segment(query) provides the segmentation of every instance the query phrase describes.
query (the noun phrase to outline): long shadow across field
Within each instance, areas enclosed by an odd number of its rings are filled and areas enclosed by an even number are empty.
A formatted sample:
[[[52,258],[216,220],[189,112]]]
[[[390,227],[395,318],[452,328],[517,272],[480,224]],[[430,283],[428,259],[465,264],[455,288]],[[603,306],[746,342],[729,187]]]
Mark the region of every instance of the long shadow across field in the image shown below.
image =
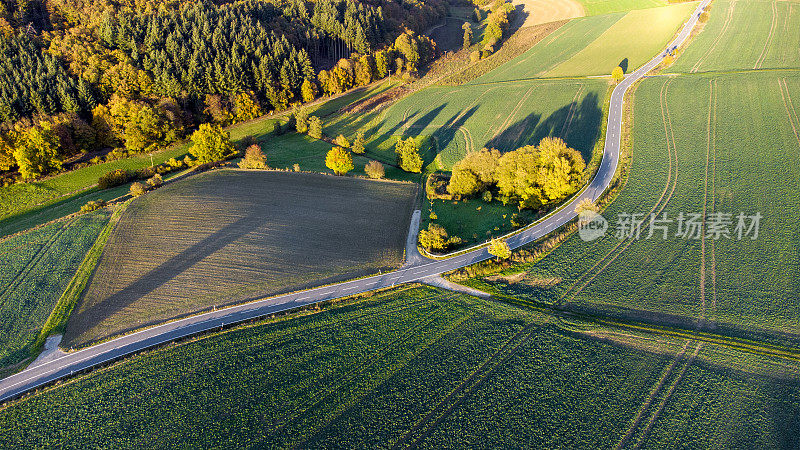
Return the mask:
[[[76,311],[71,318],[68,327],[80,330],[85,329],[84,325],[101,323],[112,316],[169,282],[212,254],[235,242],[254,230],[266,224],[265,217],[260,217],[254,213],[241,218],[215,232],[141,276],[132,283],[82,312]]]
[[[544,137],[561,137],[571,147],[579,151],[587,162],[592,156],[592,151],[599,136],[599,130],[601,125],[602,115],[598,96],[591,92],[579,103],[570,103],[558,109],[541,122],[541,115],[533,113],[512,125],[486,143],[486,148],[495,148],[502,151],[509,151],[527,145],[537,145]]]

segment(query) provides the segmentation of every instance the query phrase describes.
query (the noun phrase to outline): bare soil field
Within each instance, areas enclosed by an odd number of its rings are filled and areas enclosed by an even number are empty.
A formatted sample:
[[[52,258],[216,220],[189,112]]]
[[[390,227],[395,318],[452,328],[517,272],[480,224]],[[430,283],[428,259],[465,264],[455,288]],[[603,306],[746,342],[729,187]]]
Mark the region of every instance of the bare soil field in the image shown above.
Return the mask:
[[[416,190],[414,184],[285,172],[223,170],[198,176],[162,188],[133,201],[112,233],[94,275],[68,323],[63,346],[68,347],[80,346],[147,325],[211,308],[362,276],[400,266]]]

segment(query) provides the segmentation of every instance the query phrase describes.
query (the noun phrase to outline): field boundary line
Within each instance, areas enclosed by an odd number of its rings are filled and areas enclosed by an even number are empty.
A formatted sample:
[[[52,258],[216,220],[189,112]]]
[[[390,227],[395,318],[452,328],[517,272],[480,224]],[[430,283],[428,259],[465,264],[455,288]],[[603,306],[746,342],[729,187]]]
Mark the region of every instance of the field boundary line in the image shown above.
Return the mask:
[[[640,408],[627,429],[626,433],[616,445],[614,449],[620,449],[629,441],[644,416],[644,414],[649,408],[652,402],[656,397],[674,368],[683,356],[689,345],[690,341],[688,338],[682,348],[672,360],[670,364],[664,368],[660,378],[652,388],[648,396],[640,406]]]
[[[716,48],[724,34],[726,33],[732,19],[736,3],[736,0],[730,2],[725,21],[719,33],[715,39],[704,54],[698,60],[695,64],[690,70],[691,73],[696,73],[701,65],[705,60]]]
[[[658,407],[650,417],[647,425],[633,447],[635,449],[639,449],[648,435],[658,418],[680,382],[689,366],[691,365],[699,352],[703,344],[703,341],[699,341],[693,352],[674,379]]]
[[[763,49],[752,69],[758,69],[762,67],[767,55],[767,52],[772,41],[775,30],[777,26],[777,2],[773,1],[771,4],[772,14],[772,18],[770,30]]]

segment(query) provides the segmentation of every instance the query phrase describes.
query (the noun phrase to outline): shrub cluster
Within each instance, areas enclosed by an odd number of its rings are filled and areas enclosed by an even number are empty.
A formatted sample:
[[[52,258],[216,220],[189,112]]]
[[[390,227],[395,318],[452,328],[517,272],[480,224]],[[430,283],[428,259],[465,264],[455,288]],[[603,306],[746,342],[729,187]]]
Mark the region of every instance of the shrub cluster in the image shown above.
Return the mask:
[[[87,202],[85,205],[84,204],[81,208],[81,212],[88,212],[97,210],[106,206],[108,204],[103,200],[99,200],[93,201],[95,200]]]

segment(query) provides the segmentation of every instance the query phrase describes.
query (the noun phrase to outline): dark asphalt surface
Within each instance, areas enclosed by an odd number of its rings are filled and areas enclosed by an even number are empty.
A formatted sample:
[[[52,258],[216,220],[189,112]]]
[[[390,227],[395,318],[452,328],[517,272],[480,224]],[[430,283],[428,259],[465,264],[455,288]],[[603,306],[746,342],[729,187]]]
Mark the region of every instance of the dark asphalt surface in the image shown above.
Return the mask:
[[[0,381],[0,402],[22,395],[26,392],[81,371],[173,340],[271,314],[323,301],[416,281],[485,260],[491,257],[485,247],[441,260],[428,260],[388,273],[280,296],[218,310],[170,322],[133,333],[65,355],[6,378]],[[594,201],[609,187],[618,165],[622,123],[623,101],[624,94],[631,85],[652,70],[665,57],[663,52],[628,76],[614,90],[611,97],[606,139],[602,161],[595,177],[586,189],[563,208],[507,239],[509,246],[515,248],[539,239],[572,220],[576,215],[574,209],[582,199],[588,198]],[[694,12],[679,34],[668,48],[681,45],[689,35],[698,18],[698,14],[711,0],[704,0]]]

